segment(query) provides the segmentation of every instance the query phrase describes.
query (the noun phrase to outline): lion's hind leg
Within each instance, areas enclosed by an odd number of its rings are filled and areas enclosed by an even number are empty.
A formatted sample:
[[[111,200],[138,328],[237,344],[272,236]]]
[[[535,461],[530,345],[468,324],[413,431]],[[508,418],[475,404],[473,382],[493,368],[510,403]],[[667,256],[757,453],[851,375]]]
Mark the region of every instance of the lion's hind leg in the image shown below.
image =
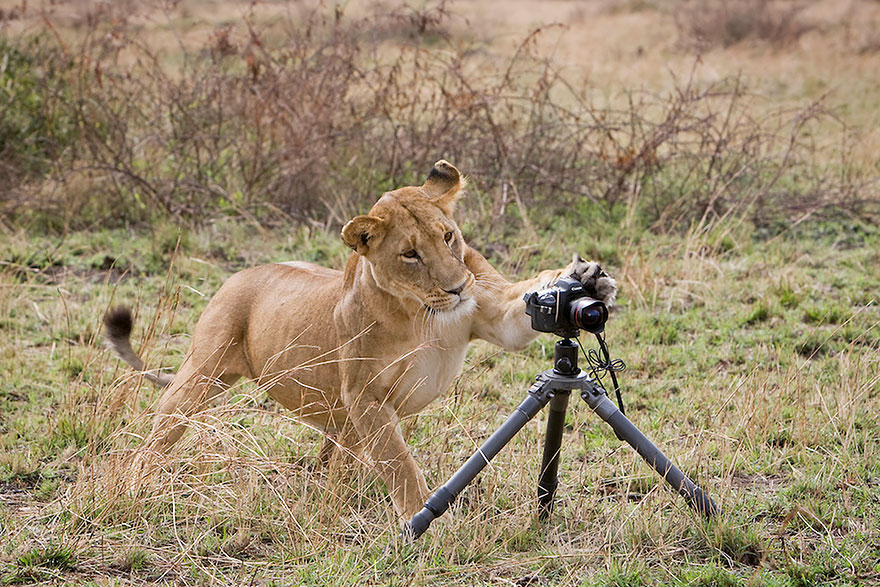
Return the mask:
[[[205,409],[214,399],[225,391],[243,375],[246,368],[239,351],[228,344],[208,357],[197,362],[192,351],[187,357],[170,384],[163,392],[158,401],[154,418],[152,430],[145,440],[145,445],[148,450],[164,453],[181,438],[187,427],[190,418]]]
[[[225,377],[211,377],[181,369],[170,386],[163,393],[159,400],[154,418],[152,430],[145,441],[145,445],[148,449],[164,453],[181,438],[186,429],[190,418],[207,407],[211,401],[227,389],[237,376],[230,380]]]

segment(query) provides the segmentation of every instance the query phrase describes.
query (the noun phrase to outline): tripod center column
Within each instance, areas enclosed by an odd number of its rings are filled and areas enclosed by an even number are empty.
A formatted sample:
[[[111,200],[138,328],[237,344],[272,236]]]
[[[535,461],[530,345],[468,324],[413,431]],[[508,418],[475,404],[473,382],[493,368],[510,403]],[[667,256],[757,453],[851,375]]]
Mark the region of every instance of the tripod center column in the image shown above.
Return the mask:
[[[568,338],[557,341],[555,347],[554,370],[557,374],[570,376],[575,375],[579,372],[578,363],[578,353],[579,345],[574,341]]]

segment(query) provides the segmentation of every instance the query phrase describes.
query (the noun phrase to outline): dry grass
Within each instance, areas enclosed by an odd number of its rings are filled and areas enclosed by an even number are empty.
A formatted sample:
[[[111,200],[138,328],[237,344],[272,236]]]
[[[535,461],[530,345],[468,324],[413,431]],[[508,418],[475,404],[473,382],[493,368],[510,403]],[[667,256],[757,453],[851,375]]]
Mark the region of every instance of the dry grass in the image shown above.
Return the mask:
[[[149,239],[129,242],[122,233],[103,233],[104,244],[73,237],[55,251],[62,264],[24,272],[10,266],[3,274],[3,315],[9,336],[0,351],[5,356],[3,492],[4,578],[16,582],[60,576],[70,581],[195,583],[382,584],[405,577],[411,584],[511,584],[532,578],[543,585],[717,581],[797,584],[795,576],[857,580],[874,572],[860,554],[877,534],[876,501],[878,364],[877,291],[875,234],[859,248],[787,238],[755,245],[747,228],[733,226],[722,234],[693,234],[685,239],[621,232],[603,239],[623,293],[621,308],[608,326],[612,352],[630,365],[622,377],[629,414],[640,428],[717,498],[727,514],[704,526],[580,401],[573,401],[565,439],[558,507],[549,524],[536,522],[534,498],[542,438],[542,415],[522,432],[449,512],[416,545],[397,542],[398,522],[377,478],[355,462],[340,462],[328,471],[315,465],[320,435],[297,423],[250,383],[235,385],[223,402],[195,418],[184,440],[143,477],[133,467],[157,392],[123,367],[98,344],[99,319],[113,299],[141,300],[138,337],[151,364],[176,365],[201,307],[225,273],[219,245],[240,240],[235,227],[226,238],[208,230],[188,234],[169,275],[147,271]],[[476,345],[450,395],[405,424],[412,448],[435,486],[445,480],[519,402],[533,374],[545,368],[554,341],[547,338],[521,354],[503,354],[485,344]],[[334,240],[267,232],[252,263],[281,258],[324,258],[329,265],[341,266],[345,248]],[[141,277],[114,282],[112,272],[84,269],[93,252],[111,249]],[[547,242],[530,262],[545,267],[570,248],[589,250],[592,237],[571,231],[562,242]],[[19,235],[10,245],[39,252]]]

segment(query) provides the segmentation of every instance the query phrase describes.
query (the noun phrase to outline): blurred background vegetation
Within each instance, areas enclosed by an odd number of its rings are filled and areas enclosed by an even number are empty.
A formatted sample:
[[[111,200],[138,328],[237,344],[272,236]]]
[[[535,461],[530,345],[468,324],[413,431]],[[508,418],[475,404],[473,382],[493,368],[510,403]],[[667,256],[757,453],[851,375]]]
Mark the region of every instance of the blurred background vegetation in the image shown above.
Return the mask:
[[[221,216],[247,217],[265,226],[300,224],[334,227],[368,206],[382,190],[418,181],[434,159],[445,157],[473,176],[475,196],[466,215],[501,232],[548,225],[557,213],[578,214],[587,223],[596,214],[659,231],[679,231],[735,215],[771,233],[805,217],[873,220],[877,213],[876,127],[857,122],[875,122],[877,91],[871,82],[799,72],[805,79],[788,79],[777,55],[809,54],[834,49],[829,74],[860,75],[880,50],[873,28],[860,19],[858,1],[844,11],[807,2],[742,2],[644,4],[555,2],[549,15],[568,25],[543,24],[512,39],[487,3],[389,3],[376,5],[287,3],[59,3],[37,8],[14,4],[3,12],[0,129],[3,191],[0,208],[5,225],[55,233],[97,226],[145,225],[162,219],[196,225]],[[630,30],[604,47],[618,62],[596,66],[592,49],[610,23]],[[529,9],[528,3],[513,4],[507,27]],[[865,64],[852,73],[834,64],[836,59]],[[665,26],[668,39],[657,39],[656,22]],[[640,77],[645,66],[668,71]],[[751,62],[737,68],[734,60],[743,55]],[[582,51],[570,39],[588,38]]]

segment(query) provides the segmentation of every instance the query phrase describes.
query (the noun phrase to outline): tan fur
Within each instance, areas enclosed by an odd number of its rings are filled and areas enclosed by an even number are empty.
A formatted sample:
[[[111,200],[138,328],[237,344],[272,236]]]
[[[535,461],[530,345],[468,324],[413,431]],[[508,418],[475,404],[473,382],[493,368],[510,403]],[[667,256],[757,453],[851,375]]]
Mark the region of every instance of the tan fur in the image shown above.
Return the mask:
[[[480,254],[468,247],[451,215],[465,181],[451,164],[440,160],[423,186],[406,187],[384,194],[366,215],[354,217],[342,230],[342,239],[354,250],[342,272],[302,262],[258,266],[233,275],[224,283],[200,317],[185,361],[161,397],[148,447],[164,451],[182,435],[186,419],[240,377],[249,377],[302,420],[325,431],[331,441],[367,455],[386,484],[397,511],[406,518],[419,511],[429,494],[425,479],[407,447],[399,427],[400,419],[423,409],[446,389],[462,367],[469,341],[478,337],[508,349],[521,349],[536,337],[524,312],[523,294],[551,284],[562,274],[577,276],[611,304],[617,288],[599,266],[577,258],[567,268],[544,271],[532,279],[511,283],[494,270]],[[123,347],[118,335],[109,345],[118,349]],[[320,453],[327,456],[327,444]]]

